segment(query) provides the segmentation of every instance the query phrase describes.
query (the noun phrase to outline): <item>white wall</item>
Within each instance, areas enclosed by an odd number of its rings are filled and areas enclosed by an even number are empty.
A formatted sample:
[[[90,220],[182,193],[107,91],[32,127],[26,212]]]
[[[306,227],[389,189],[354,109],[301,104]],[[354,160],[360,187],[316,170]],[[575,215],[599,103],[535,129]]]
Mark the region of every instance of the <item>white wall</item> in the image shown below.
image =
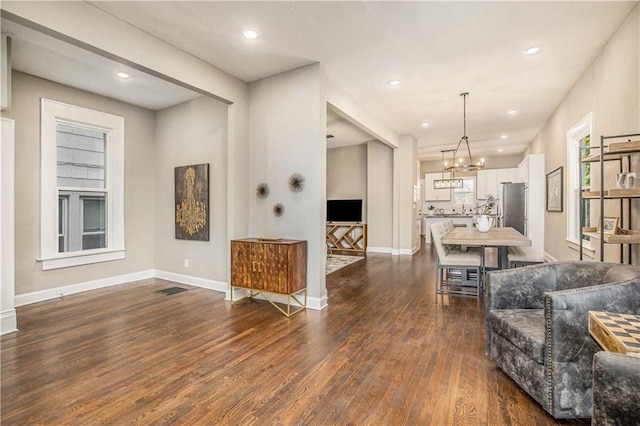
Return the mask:
[[[11,91],[10,93],[11,85],[10,79],[11,75],[11,66],[10,51],[11,43],[6,34],[1,34],[0,59],[0,109],[4,110],[10,107]]]
[[[155,219],[154,196],[154,163],[153,159],[154,113],[148,110],[18,72],[13,72],[13,87],[12,114],[16,124],[15,171],[15,210],[16,248],[15,277],[17,294],[21,294],[154,269],[154,223]],[[37,260],[40,256],[40,199],[40,139],[39,130],[41,97],[125,117],[125,234],[126,258],[122,260],[62,269],[43,271]]]
[[[315,64],[250,83],[250,164],[248,169],[250,185],[254,193],[257,185],[263,181],[270,186],[270,194],[266,200],[251,196],[249,215],[249,236],[280,236],[290,239],[306,240],[308,245],[307,276],[309,307],[322,309],[327,303],[325,282],[326,246],[325,242],[326,222],[326,103],[323,90],[323,76],[319,65]],[[288,178],[293,173],[301,173],[306,179],[304,191],[295,193],[288,189]],[[274,216],[272,210],[276,203],[284,204],[284,214],[279,217]]]
[[[397,134],[373,115],[362,105],[348,93],[342,89],[325,76],[325,96],[329,107],[339,115],[349,122],[375,138],[393,148],[399,147],[399,138]]]
[[[368,214],[367,218],[368,228],[368,252],[374,252],[391,253],[393,244],[393,154],[394,150],[378,141],[367,142],[367,196]]]
[[[202,97],[156,113],[154,154],[155,162],[155,267],[159,270],[212,280],[223,283],[227,282],[227,191],[227,106],[211,98]],[[175,240],[175,229],[174,167],[201,163],[210,163],[209,190],[209,225],[210,241]],[[184,267],[184,259],[188,259],[188,267]]]
[[[399,148],[394,151],[394,217],[393,221],[394,231],[394,246],[393,254],[413,254],[418,248],[418,236],[419,232],[416,228],[416,220],[418,216],[418,207],[414,199],[414,188],[417,184],[417,141],[415,137],[408,135],[400,137]]]
[[[327,149],[326,169],[327,183],[326,195],[328,200],[335,199],[363,199],[363,222],[367,222],[367,144],[360,144],[346,147]]]
[[[0,191],[1,195],[0,210],[0,244],[2,252],[2,257],[0,261],[0,335],[17,330],[17,320],[15,308],[15,271],[14,267],[15,255],[15,243],[13,198],[14,192],[14,121],[2,117],[0,125],[1,129],[0,148]]]
[[[601,51],[590,66],[566,96],[530,145],[529,153],[546,153],[546,173],[562,166],[567,167],[566,133],[577,123],[590,112],[594,112],[594,133],[592,137],[592,144],[599,145],[601,135],[614,135],[640,132],[640,6],[636,6]],[[570,248],[565,240],[567,232],[567,208],[562,212],[547,212],[545,219],[545,250],[552,258],[560,260],[578,259],[579,253]],[[605,260],[618,261],[617,247],[609,246]],[[563,182],[565,190],[564,206],[567,206],[567,177]],[[640,210],[636,204],[633,214],[635,218],[640,218]],[[606,204],[610,209],[619,203],[610,202]],[[636,221],[634,228],[640,230],[640,222]],[[599,216],[599,207],[596,214],[596,220]]]
[[[192,89],[215,96],[229,103],[227,117],[227,186],[227,234],[229,238],[246,236],[248,232],[249,214],[249,197],[251,190],[249,183],[248,110],[248,85],[224,72],[130,25],[123,22],[85,2],[2,2],[3,17],[20,23],[139,70],[144,71]],[[44,286],[48,287],[70,282],[84,281],[94,276],[90,266],[91,274],[61,271],[42,282],[26,280],[23,288],[16,291],[31,291]],[[153,244],[153,233],[142,227],[127,227],[127,231],[136,235],[140,234]],[[143,152],[137,153],[143,162],[147,160],[152,149],[141,148]],[[105,275],[116,275],[120,271],[115,268]],[[34,165],[27,163],[19,166],[28,168]],[[154,252],[153,246],[145,252],[150,254]],[[31,205],[37,205],[37,200],[30,200]],[[138,267],[148,267],[147,263],[143,262]],[[127,164],[136,164],[133,160]],[[146,203],[145,208],[153,204]],[[27,267],[24,271],[33,271]],[[153,223],[147,221],[144,225]]]

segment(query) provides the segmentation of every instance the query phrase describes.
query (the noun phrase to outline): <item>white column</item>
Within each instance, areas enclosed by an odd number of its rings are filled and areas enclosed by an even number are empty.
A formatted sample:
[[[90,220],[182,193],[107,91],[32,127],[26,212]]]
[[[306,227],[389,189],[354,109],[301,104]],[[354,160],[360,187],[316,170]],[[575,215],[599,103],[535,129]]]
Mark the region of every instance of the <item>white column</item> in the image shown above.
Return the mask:
[[[412,255],[418,248],[416,244],[418,240],[416,234],[417,230],[415,225],[418,214],[418,207],[414,199],[414,188],[417,184],[417,139],[411,135],[400,136],[399,148],[394,151],[394,193],[393,198],[394,210],[393,225],[394,233],[392,254],[401,254]]]
[[[369,141],[367,145],[367,218],[368,229],[367,244],[367,252],[392,254],[393,227],[393,217],[394,211],[393,207],[394,163],[394,149],[378,141]]]
[[[4,334],[17,331],[17,321],[15,307],[14,258],[14,143],[14,133],[15,125],[14,120],[1,118],[0,180],[1,203],[0,210],[0,239],[2,247],[0,266],[1,289],[0,296],[0,334]]]

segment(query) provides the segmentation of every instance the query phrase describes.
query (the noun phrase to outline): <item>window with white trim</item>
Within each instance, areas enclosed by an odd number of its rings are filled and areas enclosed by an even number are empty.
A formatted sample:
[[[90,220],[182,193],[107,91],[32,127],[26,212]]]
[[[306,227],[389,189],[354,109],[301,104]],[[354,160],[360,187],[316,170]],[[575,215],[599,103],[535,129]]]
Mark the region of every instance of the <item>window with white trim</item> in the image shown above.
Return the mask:
[[[579,249],[581,227],[590,227],[592,223],[592,200],[582,199],[582,216],[580,205],[581,191],[592,189],[592,163],[581,163],[580,158],[590,155],[591,137],[593,130],[593,113],[589,113],[567,133],[567,240],[572,248]],[[582,244],[586,254],[592,254],[594,249],[589,237],[583,236]]]
[[[41,170],[41,259],[44,270],[115,260],[124,258],[124,118],[114,115],[62,103],[46,99],[41,99],[41,151],[42,155]]]
[[[455,204],[464,206],[463,207],[467,206],[469,208],[474,205],[475,197],[474,189],[475,183],[475,178],[463,178],[463,186],[460,188],[454,188],[454,200]]]

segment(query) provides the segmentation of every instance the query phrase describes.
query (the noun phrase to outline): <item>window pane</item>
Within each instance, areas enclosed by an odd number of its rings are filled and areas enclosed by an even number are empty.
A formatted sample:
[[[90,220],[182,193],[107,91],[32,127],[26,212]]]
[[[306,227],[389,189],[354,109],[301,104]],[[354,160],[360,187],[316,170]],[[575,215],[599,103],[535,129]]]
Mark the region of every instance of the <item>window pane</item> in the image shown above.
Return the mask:
[[[59,196],[58,199],[58,252],[63,253],[67,251],[67,247],[66,243],[67,239],[68,212],[68,198],[65,194],[65,196]]]
[[[105,248],[105,237],[104,233],[100,234],[89,234],[83,235],[82,240],[82,249],[85,250],[101,248]]]
[[[90,197],[92,198],[85,197],[82,199],[83,203],[83,233],[92,232],[105,231],[106,214],[105,207],[105,201],[104,197]]]
[[[472,206],[474,202],[474,179],[463,179],[463,188],[456,188],[454,191],[454,202],[457,204]]]
[[[57,186],[62,187],[93,188],[105,188],[105,155],[106,133],[67,125],[57,124]]]
[[[97,197],[93,196],[81,197],[82,209],[82,250],[101,248],[106,248],[105,234],[106,225],[106,204],[104,196]]]
[[[59,220],[58,223],[58,234],[63,234],[64,211],[64,199],[63,197],[59,197],[58,204],[58,216]]]

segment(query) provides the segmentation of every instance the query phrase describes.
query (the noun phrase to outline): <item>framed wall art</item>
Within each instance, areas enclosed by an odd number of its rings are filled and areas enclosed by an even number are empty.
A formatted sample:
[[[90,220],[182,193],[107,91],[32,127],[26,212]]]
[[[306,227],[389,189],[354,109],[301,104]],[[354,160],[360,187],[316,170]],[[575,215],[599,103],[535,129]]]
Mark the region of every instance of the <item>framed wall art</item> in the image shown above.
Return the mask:
[[[604,217],[603,220],[604,225],[602,229],[602,234],[614,235],[616,234],[618,229],[619,217]],[[601,221],[598,221],[598,232],[600,232],[601,231],[600,226]]]
[[[175,239],[207,241],[210,239],[209,226],[209,163],[176,167],[174,172],[175,188]]]
[[[551,212],[563,212],[563,167],[561,166],[546,175],[546,211]]]

